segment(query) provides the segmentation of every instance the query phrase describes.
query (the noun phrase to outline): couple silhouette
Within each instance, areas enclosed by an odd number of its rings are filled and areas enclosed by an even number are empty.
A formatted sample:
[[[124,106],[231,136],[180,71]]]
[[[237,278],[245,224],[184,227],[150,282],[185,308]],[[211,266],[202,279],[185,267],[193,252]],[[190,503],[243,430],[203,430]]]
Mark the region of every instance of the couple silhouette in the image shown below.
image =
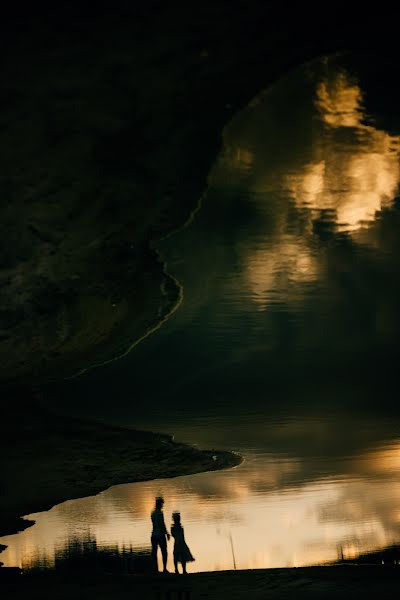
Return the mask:
[[[153,526],[151,538],[152,552],[152,558],[154,570],[158,571],[157,553],[159,546],[161,551],[163,564],[163,573],[168,573],[167,566],[168,552],[167,547],[167,543],[172,535],[174,539],[174,548],[173,552],[175,573],[179,574],[178,564],[181,563],[183,574],[186,574],[186,564],[195,560],[192,555],[189,548],[186,543],[184,535],[184,530],[181,524],[180,513],[175,511],[172,515],[173,523],[171,527],[171,535],[167,530],[165,524],[163,511],[164,499],[158,496],[155,501],[155,507],[151,514],[152,526]]]

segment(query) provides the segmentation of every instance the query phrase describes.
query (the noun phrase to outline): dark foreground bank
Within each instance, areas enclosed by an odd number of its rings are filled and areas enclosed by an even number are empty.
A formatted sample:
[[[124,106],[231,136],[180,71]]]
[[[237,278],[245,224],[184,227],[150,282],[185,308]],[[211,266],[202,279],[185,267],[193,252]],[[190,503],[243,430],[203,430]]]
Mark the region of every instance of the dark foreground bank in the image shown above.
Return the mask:
[[[171,436],[116,427],[95,422],[55,415],[39,407],[17,407],[4,414],[0,427],[0,535],[9,535],[27,527],[33,523],[19,518],[24,515],[45,510],[65,500],[94,494],[116,484],[170,477],[235,466],[242,460],[239,456],[229,452],[201,450],[173,441]]]
[[[219,600],[223,599],[236,600],[291,599],[295,599],[395,598],[400,582],[400,567],[390,567],[349,565],[345,566],[253,570],[200,573],[186,576],[164,575],[142,577],[138,576],[114,576],[100,575],[95,577],[63,578],[50,574],[26,575],[10,575],[4,570],[0,582],[5,598],[26,598],[43,600],[56,598],[60,600],[72,598],[116,599],[171,600]]]

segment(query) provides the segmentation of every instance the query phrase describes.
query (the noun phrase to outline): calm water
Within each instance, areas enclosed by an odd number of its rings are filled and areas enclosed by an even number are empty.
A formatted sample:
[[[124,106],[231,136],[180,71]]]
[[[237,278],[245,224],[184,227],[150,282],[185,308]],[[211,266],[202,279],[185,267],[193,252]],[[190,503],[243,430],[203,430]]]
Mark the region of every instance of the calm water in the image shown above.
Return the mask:
[[[225,129],[223,149],[209,177],[210,187],[191,225],[159,244],[169,270],[182,283],[184,294],[183,303],[167,323],[121,360],[66,384],[57,393],[57,404],[70,413],[87,415],[119,424],[173,433],[177,439],[202,446],[238,450],[246,462],[234,470],[113,487],[95,497],[66,502],[33,517],[38,523],[21,534],[0,539],[10,547],[0,557],[7,564],[27,565],[49,561],[73,539],[96,539],[98,547],[149,549],[150,515],[155,495],[164,494],[166,520],[169,525],[172,512],[180,509],[187,540],[196,559],[190,570],[232,569],[234,556],[237,568],[269,567],[314,564],[379,548],[400,541],[400,431],[396,389],[397,343],[400,327],[399,311],[400,223],[398,203],[400,135],[396,115],[372,112],[377,98],[376,72],[366,59],[334,57],[313,62],[293,72],[257,98]]]

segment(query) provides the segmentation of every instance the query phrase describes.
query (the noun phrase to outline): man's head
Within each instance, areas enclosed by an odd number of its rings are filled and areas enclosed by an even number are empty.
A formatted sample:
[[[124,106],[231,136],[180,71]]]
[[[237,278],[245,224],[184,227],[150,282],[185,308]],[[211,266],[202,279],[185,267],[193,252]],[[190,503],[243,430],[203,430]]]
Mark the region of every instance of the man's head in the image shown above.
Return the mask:
[[[163,505],[164,505],[164,501],[163,497],[159,496],[160,497],[156,497],[155,502],[155,504],[156,508],[161,509],[162,509]]]

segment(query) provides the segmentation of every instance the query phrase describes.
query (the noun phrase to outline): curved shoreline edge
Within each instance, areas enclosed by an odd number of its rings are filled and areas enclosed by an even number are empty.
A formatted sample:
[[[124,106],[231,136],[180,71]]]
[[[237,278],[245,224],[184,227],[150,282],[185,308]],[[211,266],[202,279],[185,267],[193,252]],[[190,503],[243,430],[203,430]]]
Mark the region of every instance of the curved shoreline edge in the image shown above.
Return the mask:
[[[166,280],[176,287],[177,291],[177,299],[171,303],[170,309],[166,308],[164,313],[160,315],[160,319],[143,334],[132,342],[123,352],[103,361],[94,363],[84,367],[72,375],[65,377],[64,380],[71,380],[79,377],[87,372],[117,361],[125,357],[139,344],[153,333],[162,327],[162,326],[175,312],[179,307],[183,298],[183,289],[178,280],[166,271],[164,263],[163,273]],[[160,286],[162,296],[168,296],[168,292],[165,292],[166,281],[163,281]],[[160,313],[163,309],[161,302],[159,309]]]
[[[32,416],[31,425],[36,431],[33,436],[24,436],[24,423],[21,430],[21,442],[7,459],[7,464],[1,465],[2,475],[1,485],[8,492],[0,497],[0,537],[14,535],[35,523],[21,516],[49,510],[54,506],[68,500],[95,495],[114,485],[164,478],[168,478],[230,468],[240,465],[244,457],[234,452],[215,450],[201,450],[183,443],[176,442],[168,435],[123,428],[77,419],[61,418],[46,412],[39,416]],[[2,434],[1,445],[8,445]]]
[[[149,244],[149,253],[154,252],[162,266],[162,274],[164,278],[160,285],[161,295],[168,300],[168,292],[167,287],[169,283],[176,291],[176,298],[166,305],[163,311],[163,302],[161,301],[159,307],[159,320],[146,331],[138,338],[133,340],[127,348],[123,352],[103,361],[91,364],[81,369],[75,373],[63,379],[68,380],[74,379],[89,371],[96,369],[119,360],[128,355],[136,346],[163,326],[164,323],[177,311],[183,300],[184,292],[183,287],[175,276],[168,272],[166,262],[164,261],[160,252],[156,247],[157,243],[161,242],[169,238],[190,226],[193,221],[195,216],[200,209],[208,188],[208,184],[204,191],[199,197],[194,207],[187,218],[182,225],[178,225],[173,228],[164,235]]]

